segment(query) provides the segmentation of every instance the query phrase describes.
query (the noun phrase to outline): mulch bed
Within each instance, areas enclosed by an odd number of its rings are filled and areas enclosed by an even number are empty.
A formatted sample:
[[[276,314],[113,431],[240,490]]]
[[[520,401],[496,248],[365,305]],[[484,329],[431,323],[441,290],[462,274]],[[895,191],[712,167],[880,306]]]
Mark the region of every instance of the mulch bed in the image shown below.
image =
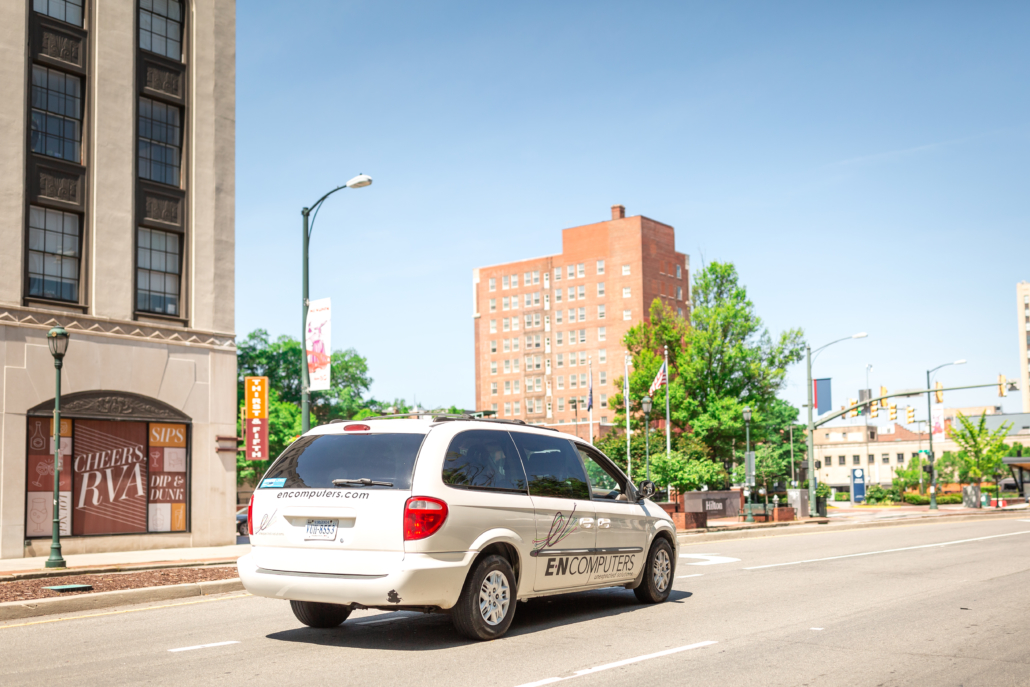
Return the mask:
[[[119,590],[162,586],[237,578],[239,573],[235,565],[229,566],[195,567],[174,568],[133,572],[63,576],[6,582],[0,583],[0,602],[20,601],[61,596],[67,596]],[[69,584],[85,584],[94,586],[92,592],[58,592],[44,587]]]

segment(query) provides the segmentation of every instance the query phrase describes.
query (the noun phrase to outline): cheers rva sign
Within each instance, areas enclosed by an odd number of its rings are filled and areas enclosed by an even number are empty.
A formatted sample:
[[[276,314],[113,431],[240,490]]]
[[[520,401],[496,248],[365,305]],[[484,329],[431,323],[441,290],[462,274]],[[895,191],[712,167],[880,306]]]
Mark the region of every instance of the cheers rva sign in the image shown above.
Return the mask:
[[[147,425],[143,423],[75,420],[73,440],[74,450],[73,469],[75,473],[72,526],[74,534],[105,534],[123,532],[144,532],[147,528]]]

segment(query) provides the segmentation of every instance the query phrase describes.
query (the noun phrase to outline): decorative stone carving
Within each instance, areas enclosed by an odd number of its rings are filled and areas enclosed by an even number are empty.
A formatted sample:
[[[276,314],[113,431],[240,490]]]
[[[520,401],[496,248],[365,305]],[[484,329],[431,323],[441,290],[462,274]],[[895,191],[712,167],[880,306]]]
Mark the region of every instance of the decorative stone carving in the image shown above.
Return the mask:
[[[62,395],[62,415],[72,418],[97,419],[133,419],[143,421],[173,421],[190,422],[191,418],[175,408],[159,400],[128,392],[98,390]],[[30,409],[27,414],[34,416],[53,415],[54,401],[51,399]]]
[[[144,208],[144,216],[145,218],[170,224],[181,225],[181,200],[164,196],[160,196],[147,194],[145,197]]]
[[[180,73],[152,64],[147,63],[146,66],[146,72],[145,79],[147,88],[162,92],[180,98],[182,97],[182,88],[181,90],[182,76]]]
[[[76,175],[66,174],[50,168],[39,167],[38,172],[38,181],[39,195],[74,204],[80,204],[79,182],[80,178]]]
[[[78,66],[82,64],[81,59],[82,42],[79,38],[55,31],[47,27],[41,28],[40,47],[41,54]]]

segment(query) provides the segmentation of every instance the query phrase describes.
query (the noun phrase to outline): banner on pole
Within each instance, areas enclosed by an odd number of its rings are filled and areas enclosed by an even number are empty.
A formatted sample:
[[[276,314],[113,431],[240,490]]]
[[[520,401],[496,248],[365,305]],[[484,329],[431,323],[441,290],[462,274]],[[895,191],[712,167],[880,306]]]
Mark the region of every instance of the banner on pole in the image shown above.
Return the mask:
[[[310,391],[325,390],[330,389],[331,371],[330,365],[331,345],[331,313],[330,298],[310,301],[306,325],[306,340],[305,345],[309,371]]]
[[[933,438],[935,440],[944,440],[946,427],[945,428],[944,407],[942,406],[932,407],[931,416],[931,423]]]
[[[268,377],[245,377],[245,386],[244,440],[246,447],[246,460],[266,460],[270,458],[268,450]]]

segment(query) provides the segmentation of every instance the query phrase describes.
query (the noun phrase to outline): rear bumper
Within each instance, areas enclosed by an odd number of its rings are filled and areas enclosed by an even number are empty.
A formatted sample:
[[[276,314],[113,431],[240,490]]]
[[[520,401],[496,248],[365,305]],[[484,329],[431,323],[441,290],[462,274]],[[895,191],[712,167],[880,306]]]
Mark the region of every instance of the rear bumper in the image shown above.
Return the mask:
[[[268,570],[259,567],[252,553],[241,557],[237,564],[243,586],[252,594],[272,598],[341,604],[357,604],[372,607],[409,606],[431,606],[443,609],[451,608],[457,601],[476,551],[452,554],[405,554],[399,569],[384,575],[350,575]]]

